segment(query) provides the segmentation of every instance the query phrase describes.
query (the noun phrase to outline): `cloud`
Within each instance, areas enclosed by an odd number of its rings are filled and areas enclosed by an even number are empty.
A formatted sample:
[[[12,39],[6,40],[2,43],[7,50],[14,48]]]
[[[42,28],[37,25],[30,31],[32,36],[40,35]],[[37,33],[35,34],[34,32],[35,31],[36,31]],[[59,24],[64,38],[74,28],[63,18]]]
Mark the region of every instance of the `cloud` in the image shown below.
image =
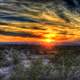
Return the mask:
[[[57,36],[56,37],[52,36],[53,39],[60,40],[64,39],[73,40],[80,39],[80,19],[79,12],[80,8],[79,4],[80,4],[79,0],[58,0],[60,1],[56,0],[25,0],[4,0],[4,2],[0,3],[0,34],[2,38],[2,35],[10,37],[9,38],[9,42],[11,38],[12,40],[12,36],[16,41],[20,41],[18,40],[17,39],[19,39],[23,41],[27,41],[27,37],[29,39],[30,37],[30,40],[34,38],[36,41],[36,39],[40,39],[43,38],[44,40],[44,36],[47,34],[49,35],[53,34],[51,35],[57,34]],[[14,37],[21,37],[16,39],[15,39]],[[7,38],[8,37],[4,38],[7,39]]]

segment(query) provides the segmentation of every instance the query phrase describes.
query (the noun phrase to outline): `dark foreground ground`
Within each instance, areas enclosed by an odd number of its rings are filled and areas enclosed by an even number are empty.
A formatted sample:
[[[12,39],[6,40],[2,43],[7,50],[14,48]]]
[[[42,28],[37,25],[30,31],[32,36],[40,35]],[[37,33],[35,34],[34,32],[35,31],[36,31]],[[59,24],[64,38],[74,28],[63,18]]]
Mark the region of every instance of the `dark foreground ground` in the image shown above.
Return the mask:
[[[63,46],[56,46],[56,47],[49,50],[50,49],[45,49],[38,45],[9,45],[2,46],[1,44],[0,49],[0,80],[80,80],[80,47],[79,45],[73,46],[68,46],[70,45],[66,46],[62,45]]]

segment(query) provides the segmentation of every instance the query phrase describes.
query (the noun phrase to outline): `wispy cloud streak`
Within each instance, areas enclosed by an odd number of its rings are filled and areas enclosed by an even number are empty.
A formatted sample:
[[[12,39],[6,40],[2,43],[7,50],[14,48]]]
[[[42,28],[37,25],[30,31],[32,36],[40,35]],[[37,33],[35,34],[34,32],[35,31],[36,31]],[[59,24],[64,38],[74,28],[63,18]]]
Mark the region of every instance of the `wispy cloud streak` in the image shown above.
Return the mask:
[[[47,39],[45,38],[51,39],[57,41],[66,41],[76,40],[80,40],[80,17],[79,13],[80,5],[79,7],[80,2],[77,0],[60,0],[60,3],[58,0],[42,1],[27,0],[20,0],[22,1],[14,0],[1,0],[0,7],[0,42],[14,42],[12,41],[19,42],[27,42],[31,41],[33,42],[40,41],[44,41]],[[55,35],[57,36],[54,36]]]

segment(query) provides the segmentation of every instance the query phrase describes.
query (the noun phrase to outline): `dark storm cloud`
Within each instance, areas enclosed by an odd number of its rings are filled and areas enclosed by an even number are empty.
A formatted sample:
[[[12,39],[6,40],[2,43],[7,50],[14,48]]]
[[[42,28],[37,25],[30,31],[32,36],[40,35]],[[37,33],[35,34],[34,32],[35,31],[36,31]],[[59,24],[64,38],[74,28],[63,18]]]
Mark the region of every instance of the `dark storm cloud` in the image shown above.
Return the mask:
[[[69,6],[73,8],[80,7],[80,1],[78,0],[64,0],[67,4]]]
[[[38,20],[36,20],[26,17],[27,18],[23,17],[20,17],[8,16],[3,17],[5,16],[1,17],[0,18],[1,19],[3,19],[12,21],[16,20],[15,21],[27,22],[25,21],[30,22],[38,22]]]
[[[40,37],[35,35],[34,34],[22,32],[12,32],[4,31],[0,30],[0,34],[3,35],[9,36],[13,36],[17,37],[15,36],[22,37],[35,37],[33,38],[38,37]]]
[[[19,16],[21,17],[14,17],[16,16],[12,17],[8,15],[12,15],[11,14],[13,15],[19,13],[23,13],[27,11],[27,13],[32,14],[38,14],[38,11],[40,14],[42,11],[46,11],[44,10],[49,9],[54,12],[55,10],[55,12],[58,16],[66,21],[70,22],[70,20],[68,16],[64,13],[66,10],[70,11],[73,15],[75,13],[79,14],[80,10],[80,1],[78,0],[13,0],[15,1],[11,0],[1,0],[2,3],[0,3],[0,7],[2,10],[5,9],[5,12],[2,12],[1,10],[0,14],[4,19],[8,18],[9,20],[14,19],[12,20],[23,21],[29,21],[27,20],[31,21],[33,20],[29,20],[31,19],[24,17],[26,18]],[[37,12],[33,12],[36,10]],[[5,17],[3,16],[7,16],[8,17]],[[32,12],[31,10],[32,8]],[[3,3],[5,4],[2,4]]]

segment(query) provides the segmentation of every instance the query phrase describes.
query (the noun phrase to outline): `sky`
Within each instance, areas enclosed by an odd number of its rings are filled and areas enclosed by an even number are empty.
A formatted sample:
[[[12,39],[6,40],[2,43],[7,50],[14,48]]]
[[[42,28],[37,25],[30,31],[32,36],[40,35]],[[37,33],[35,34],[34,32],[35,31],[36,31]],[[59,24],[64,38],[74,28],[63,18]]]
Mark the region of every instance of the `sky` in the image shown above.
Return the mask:
[[[50,43],[62,42],[71,41],[80,41],[80,9],[80,1],[78,0],[0,0],[0,42],[26,42],[36,42],[41,43],[45,42]]]

